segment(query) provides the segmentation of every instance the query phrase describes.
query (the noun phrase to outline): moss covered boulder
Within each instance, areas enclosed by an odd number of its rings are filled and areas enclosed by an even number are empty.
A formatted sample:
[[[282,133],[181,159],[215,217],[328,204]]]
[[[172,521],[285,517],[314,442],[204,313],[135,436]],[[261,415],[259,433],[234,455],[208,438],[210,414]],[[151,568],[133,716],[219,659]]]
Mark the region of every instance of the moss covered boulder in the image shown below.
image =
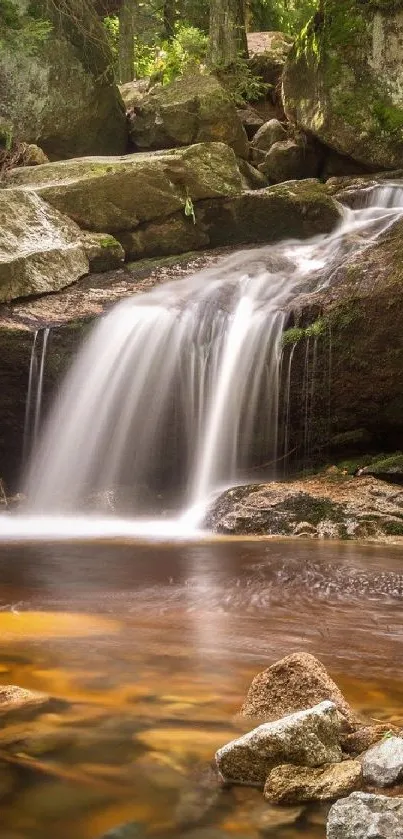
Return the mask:
[[[270,483],[236,487],[225,492],[214,502],[206,517],[206,525],[215,532],[234,535],[252,534],[257,535],[296,536],[308,538],[345,539],[363,539],[382,540],[388,537],[403,537],[403,491],[371,477],[334,482],[325,476],[320,478],[281,483]]]
[[[0,4],[0,133],[3,125],[14,140],[38,144],[51,159],[65,158],[90,154],[120,154],[125,152],[127,144],[127,128],[123,103],[113,77],[112,58],[101,22],[90,3],[72,0],[58,11],[59,4],[50,0],[8,0]]]
[[[403,37],[403,2],[398,0],[323,0],[320,10],[298,38],[288,57],[283,77],[283,99],[287,116],[301,127],[341,154],[347,155],[364,165],[380,168],[393,168],[401,165],[403,150],[403,67],[401,55],[401,45]]]
[[[5,302],[17,298],[58,290],[70,284],[87,273],[89,265],[80,237],[82,233],[74,223],[44,202],[34,193],[16,190],[0,190],[0,302]]]
[[[119,232],[136,229],[140,224],[164,217],[178,211],[184,214],[187,200],[195,204],[203,199],[234,196],[241,192],[241,177],[233,150],[223,143],[203,143],[189,147],[157,153],[136,154],[112,158],[86,158],[48,164],[32,168],[15,169],[10,173],[7,184],[23,190],[28,188],[61,212],[65,213],[84,229],[99,232]]]
[[[223,142],[232,147],[238,156],[248,158],[248,139],[234,103],[219,82],[213,76],[197,74],[185,77],[152,91],[132,108],[129,114],[130,137],[136,148],[140,150],[162,149],[214,141]]]

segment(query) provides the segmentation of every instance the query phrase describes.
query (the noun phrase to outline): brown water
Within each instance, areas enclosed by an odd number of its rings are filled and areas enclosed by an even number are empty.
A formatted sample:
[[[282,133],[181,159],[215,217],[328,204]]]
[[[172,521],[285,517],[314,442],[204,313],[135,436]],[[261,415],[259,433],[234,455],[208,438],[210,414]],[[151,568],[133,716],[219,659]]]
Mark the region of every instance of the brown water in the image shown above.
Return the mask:
[[[0,732],[0,761],[1,839],[95,839],[112,827],[131,820],[144,825],[143,835],[214,839],[258,837],[271,812],[257,790],[235,789],[216,793],[209,783],[208,768],[215,749],[244,729],[234,718],[254,674],[288,652],[306,650],[320,657],[356,708],[377,720],[403,724],[403,687],[401,676],[403,645],[403,552],[394,547],[290,542],[222,540],[192,544],[121,544],[0,546],[0,681],[43,690],[64,702],[23,718],[7,718]],[[281,839],[318,839],[324,836],[325,807],[306,807],[292,827],[275,827],[269,835]]]

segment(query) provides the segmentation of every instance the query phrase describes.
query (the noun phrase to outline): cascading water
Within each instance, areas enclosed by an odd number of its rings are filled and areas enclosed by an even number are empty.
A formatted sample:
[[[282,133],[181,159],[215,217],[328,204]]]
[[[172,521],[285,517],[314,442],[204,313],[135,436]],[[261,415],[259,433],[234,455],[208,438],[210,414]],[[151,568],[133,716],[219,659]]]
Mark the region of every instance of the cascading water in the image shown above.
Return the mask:
[[[23,450],[23,464],[25,465],[30,452],[37,443],[39,434],[42,411],[42,403],[45,368],[50,328],[45,328],[42,330],[37,330],[34,334],[30,362],[28,388],[25,413]],[[40,340],[42,336],[42,346]]]
[[[366,206],[356,209],[345,208],[339,228],[331,234],[302,242],[291,241],[235,254],[213,268],[118,304],[95,328],[73,365],[34,454],[27,478],[26,490],[32,513],[79,512],[88,494],[130,485],[133,495],[133,515],[143,508],[146,495],[158,496],[181,486],[183,495],[178,507],[200,506],[216,488],[236,482],[251,465],[276,461],[282,334],[287,316],[286,308],[298,293],[317,290],[330,283],[334,270],[350,253],[369,244],[403,214],[403,186],[394,184],[370,188],[366,193]]]

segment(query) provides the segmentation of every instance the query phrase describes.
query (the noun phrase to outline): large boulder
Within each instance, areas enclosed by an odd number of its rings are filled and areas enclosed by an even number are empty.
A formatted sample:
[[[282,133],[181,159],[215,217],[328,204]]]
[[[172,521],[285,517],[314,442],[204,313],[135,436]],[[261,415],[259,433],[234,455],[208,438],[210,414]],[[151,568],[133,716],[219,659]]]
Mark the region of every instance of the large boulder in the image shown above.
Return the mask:
[[[69,219],[47,204],[33,192],[9,189],[0,191],[0,302],[6,302],[15,298],[55,291],[69,285],[88,272],[89,264],[81,241],[79,228]]]
[[[129,116],[130,137],[136,148],[140,150],[162,149],[213,141],[225,143],[232,147],[238,156],[248,158],[248,145],[247,134],[237,113],[235,105],[220,83],[213,76],[198,74],[183,77],[165,86],[154,89],[131,109]]]
[[[306,709],[326,700],[334,703],[341,714],[347,719],[352,720],[353,716],[351,708],[321,662],[309,653],[299,652],[287,656],[260,673],[253,679],[241,711],[242,716],[250,718],[261,718],[265,720],[271,720]]]
[[[65,6],[72,11],[58,13],[57,4],[47,0],[37,0],[35,7],[26,0],[10,0],[8,21],[1,27],[0,78],[0,130],[7,131],[13,139],[38,144],[51,159],[65,158],[91,154],[120,154],[125,152],[127,143],[127,128],[122,100],[113,78],[112,61],[102,24],[89,4],[73,0]]]
[[[312,538],[343,539],[381,539],[387,536],[403,536],[403,489],[372,478],[350,479],[343,480],[340,474],[341,480],[336,482],[328,477],[236,487],[226,491],[216,499],[207,515],[205,525],[215,532],[230,535],[252,534],[256,535],[301,536]]]
[[[297,40],[288,57],[283,77],[283,97],[286,114],[290,119],[338,152],[351,157],[362,164],[382,169],[400,167],[403,153],[403,68],[399,44],[403,36],[403,2],[397,0],[382,2],[378,0],[323,0],[320,10]]]
[[[263,786],[271,770],[275,767],[285,763],[292,763],[302,766],[315,767],[330,763],[341,762],[342,754],[339,742],[340,738],[340,723],[336,706],[330,702],[322,702],[314,707],[285,717],[275,722],[264,724],[222,747],[216,754],[216,761],[219,772],[225,781]]]
[[[233,150],[222,143],[202,143],[190,147],[157,153],[134,154],[116,158],[86,158],[49,164],[33,168],[14,169],[10,174],[7,183],[14,187],[28,188],[61,212],[65,213],[84,229],[99,232],[116,232],[136,229],[140,224],[168,216],[178,211],[184,213],[186,202],[188,198],[195,204],[203,199],[235,196],[241,192],[241,177]]]
[[[317,177],[320,173],[322,161],[321,151],[304,135],[276,142],[273,144],[258,168],[268,179],[270,183],[279,183],[296,179],[307,179]]]
[[[403,839],[403,799],[369,794],[361,792],[354,792],[349,797],[337,801],[332,807],[329,814],[327,826],[327,839]]]
[[[275,242],[287,237],[306,238],[321,233],[331,232],[341,219],[338,205],[325,194],[319,183],[301,182],[250,191],[227,198],[216,198],[198,202],[195,206],[194,222],[184,216],[183,211],[141,226],[134,231],[118,235],[129,259],[138,259],[153,255],[173,254],[208,246],[217,247],[228,245],[251,244]]]

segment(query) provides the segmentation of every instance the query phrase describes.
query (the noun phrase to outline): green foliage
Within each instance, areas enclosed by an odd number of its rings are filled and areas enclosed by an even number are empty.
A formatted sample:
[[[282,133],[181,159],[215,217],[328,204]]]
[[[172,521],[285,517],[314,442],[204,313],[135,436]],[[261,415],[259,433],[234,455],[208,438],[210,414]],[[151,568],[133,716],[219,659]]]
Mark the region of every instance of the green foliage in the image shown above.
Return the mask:
[[[196,220],[194,207],[193,202],[188,192],[187,193],[186,201],[185,203],[184,212],[186,217],[191,217],[193,221],[193,224],[196,224]]]
[[[296,35],[318,9],[318,0],[251,0],[250,7],[251,16],[250,27],[251,31],[279,30],[291,35]]]
[[[104,18],[103,23],[106,33],[109,44],[114,60],[116,61],[118,57],[119,41],[119,20],[117,16],[110,15]]]
[[[135,40],[135,73],[138,78],[150,77],[152,81],[160,81],[165,84],[193,69],[200,68],[204,63],[207,47],[207,36],[195,27],[181,24],[177,27],[174,39],[161,41],[157,46],[142,43],[140,35]]]
[[[219,66],[214,67],[214,73],[231,96],[237,106],[242,106],[245,102],[256,102],[265,97],[268,92],[270,86],[264,83],[263,79],[252,71],[246,59],[239,57],[237,61],[231,65]]]
[[[22,49],[29,54],[34,54],[46,40],[52,29],[52,25],[50,21],[35,17],[30,6],[26,14],[21,14],[13,0],[0,0],[0,47],[5,46]]]

